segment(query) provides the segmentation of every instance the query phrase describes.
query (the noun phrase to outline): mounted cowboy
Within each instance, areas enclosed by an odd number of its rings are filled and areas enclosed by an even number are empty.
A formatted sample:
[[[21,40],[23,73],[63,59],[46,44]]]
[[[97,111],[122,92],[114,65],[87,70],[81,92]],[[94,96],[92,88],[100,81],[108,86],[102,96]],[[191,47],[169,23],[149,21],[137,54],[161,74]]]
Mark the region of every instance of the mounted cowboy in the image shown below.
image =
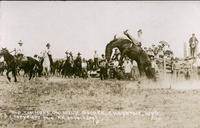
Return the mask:
[[[191,56],[194,57],[196,53],[197,47],[198,42],[199,42],[195,36],[195,34],[193,33],[191,38],[189,39],[190,53]]]
[[[21,39],[18,44],[19,45],[17,49],[13,50],[15,51],[15,54],[19,60],[23,60],[26,61],[27,59],[24,55],[23,43]]]
[[[142,45],[142,37],[141,39],[142,33],[142,29],[139,29],[137,32],[138,37],[136,38],[138,39],[133,38],[128,32],[128,30],[126,30],[124,31],[124,35],[125,35],[133,42],[131,43],[134,43],[129,46],[132,47],[132,45],[134,44],[141,47]]]

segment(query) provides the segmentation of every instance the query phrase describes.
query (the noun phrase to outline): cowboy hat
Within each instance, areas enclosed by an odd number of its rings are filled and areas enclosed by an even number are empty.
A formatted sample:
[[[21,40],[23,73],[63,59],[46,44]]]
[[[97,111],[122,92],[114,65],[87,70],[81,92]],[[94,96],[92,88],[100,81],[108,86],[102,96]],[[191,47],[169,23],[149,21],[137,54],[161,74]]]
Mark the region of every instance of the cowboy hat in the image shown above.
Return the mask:
[[[46,47],[50,47],[50,44],[48,43],[47,42]]]
[[[142,29],[140,29],[136,32],[142,32]]]
[[[69,54],[68,50],[67,52],[66,50],[65,54]]]
[[[18,44],[23,44],[22,40],[20,40]]]

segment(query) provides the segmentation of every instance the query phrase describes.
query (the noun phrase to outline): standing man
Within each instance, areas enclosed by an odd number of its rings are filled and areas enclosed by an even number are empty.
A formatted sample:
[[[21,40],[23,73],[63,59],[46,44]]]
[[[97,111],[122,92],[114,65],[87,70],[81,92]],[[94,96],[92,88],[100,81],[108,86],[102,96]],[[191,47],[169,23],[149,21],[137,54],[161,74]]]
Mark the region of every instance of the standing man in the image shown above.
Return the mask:
[[[123,65],[126,79],[130,80],[131,78],[131,71],[133,66],[132,66],[131,62],[128,57],[126,57],[124,62]]]
[[[76,58],[74,63],[75,65],[75,70],[76,68],[75,72],[76,76],[80,77],[82,72],[82,61],[81,54],[82,53],[78,52],[78,56]]]
[[[107,62],[105,58],[104,54],[102,54],[102,58],[99,63],[100,67],[100,76],[101,80],[107,79]]]
[[[113,62],[113,77],[114,79],[117,78],[118,74],[119,65],[119,61],[115,58]]]
[[[96,49],[94,52],[94,68],[97,69],[98,67],[98,55]]]
[[[191,38],[189,39],[190,53],[193,58],[195,55],[196,50],[198,42],[199,42],[195,36],[195,34],[193,33]]]
[[[44,57],[43,66],[43,71],[45,74],[46,79],[48,79],[49,75],[50,75],[51,67],[50,62],[49,55],[51,55],[50,49],[50,45],[48,42],[46,45],[46,48],[44,52],[43,53],[43,59]]]
[[[84,57],[81,63],[82,73],[81,73],[83,78],[86,79],[87,79],[88,76],[87,71],[87,63],[85,59]]]

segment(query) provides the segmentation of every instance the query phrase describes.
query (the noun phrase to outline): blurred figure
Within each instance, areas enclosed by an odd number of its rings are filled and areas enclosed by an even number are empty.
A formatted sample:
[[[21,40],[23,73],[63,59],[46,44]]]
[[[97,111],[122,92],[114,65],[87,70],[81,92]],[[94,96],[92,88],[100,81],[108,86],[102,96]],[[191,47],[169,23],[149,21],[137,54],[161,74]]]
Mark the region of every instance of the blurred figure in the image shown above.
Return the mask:
[[[195,55],[196,49],[198,42],[199,42],[195,36],[195,34],[193,33],[191,38],[189,39],[190,53],[190,54],[193,58]]]
[[[156,59],[155,61],[154,56],[150,56],[151,60],[151,69],[153,73],[154,74],[158,74],[155,76],[158,76],[159,71],[158,67],[156,63]],[[153,79],[156,80],[156,79],[157,78]]]
[[[88,76],[87,71],[87,63],[84,57],[81,64],[82,70],[82,77],[85,79],[87,79]]]
[[[74,73],[75,71],[75,76],[76,76],[80,77],[81,75],[82,69],[81,65],[82,61],[81,54],[82,53],[78,52],[78,56],[76,58],[74,62],[74,71],[75,69]]]
[[[134,60],[132,62],[132,74],[133,80],[138,80],[139,75],[139,71],[137,62]]]
[[[133,67],[131,62],[128,57],[125,57],[125,62],[124,60],[123,66],[125,74],[125,78],[129,80],[131,79],[131,73],[132,67]]]
[[[100,76],[101,80],[107,79],[107,62],[105,58],[104,54],[102,54],[102,58],[99,63],[100,69]]]
[[[179,60],[180,59],[176,58],[175,59],[173,66],[174,73],[177,79],[179,76],[179,74],[181,66],[179,62]]]
[[[147,54],[147,49],[148,51],[147,47],[144,47],[144,50]]]
[[[187,57],[186,59],[185,57],[185,62],[184,71],[185,79],[188,80],[191,78],[191,73],[192,65],[189,60],[189,57]]]
[[[197,72],[198,79],[200,79],[200,54],[196,56],[198,57],[195,58],[195,62],[193,66],[196,68],[196,72]]]
[[[98,55],[96,49],[94,52],[94,68],[97,69],[99,65],[98,64]]]
[[[115,49],[115,51],[112,57],[112,60],[118,60],[119,62],[120,58],[120,53],[118,49]]]
[[[119,66],[119,62],[116,57],[113,62],[113,77],[114,79],[117,78],[118,70]]]

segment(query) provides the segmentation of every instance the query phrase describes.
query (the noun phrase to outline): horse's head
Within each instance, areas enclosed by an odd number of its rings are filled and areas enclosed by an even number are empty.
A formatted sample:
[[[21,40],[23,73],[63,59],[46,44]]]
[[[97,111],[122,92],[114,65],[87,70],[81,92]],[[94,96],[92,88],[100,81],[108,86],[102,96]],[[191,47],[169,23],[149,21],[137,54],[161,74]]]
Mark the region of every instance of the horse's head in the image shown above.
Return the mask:
[[[114,37],[114,39],[109,42],[106,46],[105,55],[106,58],[109,62],[112,52],[112,50],[115,46],[116,48],[116,42],[120,41],[119,40],[118,38]]]

